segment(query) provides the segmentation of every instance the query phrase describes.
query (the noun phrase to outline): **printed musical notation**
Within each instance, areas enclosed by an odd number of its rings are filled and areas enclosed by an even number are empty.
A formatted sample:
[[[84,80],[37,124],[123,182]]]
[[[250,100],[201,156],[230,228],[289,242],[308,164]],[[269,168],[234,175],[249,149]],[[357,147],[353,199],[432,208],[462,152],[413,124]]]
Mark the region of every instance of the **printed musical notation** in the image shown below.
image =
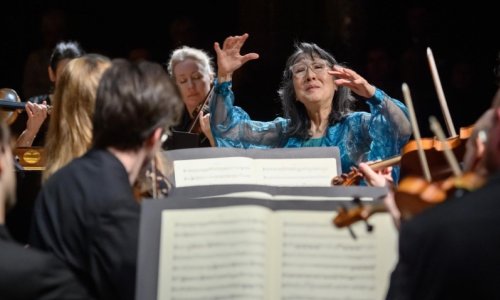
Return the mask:
[[[256,159],[245,157],[226,157],[222,158],[212,158],[200,159],[178,160],[173,162],[174,168],[176,187],[197,186],[203,185],[254,184],[281,186],[330,186],[332,178],[337,175],[337,161],[333,158],[311,158],[289,159]]]
[[[273,211],[263,206],[251,205],[243,205],[214,208],[163,210],[158,289],[158,299],[324,299],[331,299],[333,294],[339,299],[383,299],[387,288],[389,276],[396,259],[396,231],[388,215],[373,216],[373,222],[378,227],[374,233],[365,233],[360,227],[358,239],[353,240],[346,229],[338,229],[331,224],[332,212],[322,211]]]

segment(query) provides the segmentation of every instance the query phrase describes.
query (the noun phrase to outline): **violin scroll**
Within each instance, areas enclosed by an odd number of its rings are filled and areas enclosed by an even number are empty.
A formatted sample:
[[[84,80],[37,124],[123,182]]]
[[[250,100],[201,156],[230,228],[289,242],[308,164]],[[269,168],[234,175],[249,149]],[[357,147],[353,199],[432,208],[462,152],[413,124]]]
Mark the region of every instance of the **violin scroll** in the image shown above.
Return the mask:
[[[334,177],[330,183],[334,186],[352,186],[359,185],[360,180],[363,178],[363,174],[359,170],[359,169],[355,167],[351,167],[351,171],[347,174],[343,173],[340,175]],[[397,164],[401,161],[401,156],[395,156],[387,159],[374,162],[367,164],[375,171],[380,170]]]
[[[331,185],[336,186],[351,186],[358,185],[360,181],[363,177],[362,173],[355,167],[351,167],[351,171],[348,173],[343,173],[340,175],[334,177],[331,182]]]

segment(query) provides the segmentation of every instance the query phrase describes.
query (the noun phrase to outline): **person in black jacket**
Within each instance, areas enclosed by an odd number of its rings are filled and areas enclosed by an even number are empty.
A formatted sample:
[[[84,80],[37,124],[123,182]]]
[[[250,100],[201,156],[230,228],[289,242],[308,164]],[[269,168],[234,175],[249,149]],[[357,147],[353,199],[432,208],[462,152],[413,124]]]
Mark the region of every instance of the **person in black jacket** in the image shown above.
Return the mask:
[[[497,286],[500,281],[500,200],[498,196],[500,192],[500,105],[493,109],[492,124],[487,136],[484,160],[489,176],[487,183],[481,188],[459,198],[448,199],[443,203],[425,211],[408,222],[403,222],[401,226],[399,248],[399,261],[391,277],[391,285],[386,299],[500,299],[500,291]]]
[[[65,264],[49,253],[45,253],[19,244],[12,239],[5,225],[5,212],[15,204],[16,200],[15,188],[16,184],[12,151],[10,144],[9,130],[2,120],[0,124],[0,299],[91,299],[87,291]]]
[[[409,220],[401,222],[399,244],[399,260],[392,274],[387,299],[403,300],[410,299],[500,299],[500,290],[497,286],[500,281],[500,192],[500,88],[496,94],[492,107],[481,119],[482,128],[478,128],[487,139],[482,138],[484,145],[484,151],[478,151],[482,146],[474,150],[470,157],[475,156],[476,166],[472,171],[486,176],[486,183],[481,187],[460,197],[451,197],[442,203],[427,209]],[[359,167],[367,178],[367,182],[378,186],[384,181],[364,164]],[[390,193],[385,200],[392,215],[397,217],[398,212]]]

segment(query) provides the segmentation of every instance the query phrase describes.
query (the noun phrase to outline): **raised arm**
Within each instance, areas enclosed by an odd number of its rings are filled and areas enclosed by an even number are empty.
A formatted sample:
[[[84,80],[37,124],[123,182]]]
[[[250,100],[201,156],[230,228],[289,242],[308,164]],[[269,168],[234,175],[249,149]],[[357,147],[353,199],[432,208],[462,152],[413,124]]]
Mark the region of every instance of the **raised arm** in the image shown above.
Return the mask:
[[[251,53],[240,55],[241,48],[248,37],[248,33],[241,36],[233,36],[226,38],[221,49],[218,43],[214,43],[214,48],[217,54],[218,77],[214,93],[210,102],[210,126],[215,142],[218,147],[257,148],[272,148],[281,145],[287,120],[277,117],[274,121],[266,122],[253,121],[247,113],[239,107],[234,105],[234,95],[231,89],[231,81],[233,72],[250,60],[257,59],[259,54]]]
[[[361,120],[361,129],[368,134],[370,141],[369,151],[365,159],[369,161],[375,161],[381,159],[385,159],[400,154],[402,147],[407,143],[411,133],[411,127],[408,116],[408,109],[403,103],[390,97],[386,93],[372,85],[360,75],[353,70],[339,66],[335,66],[329,73],[335,76],[335,83],[339,86],[343,86],[347,87],[360,96],[366,99],[367,104],[369,105],[371,114],[363,114]],[[396,183],[399,179],[399,167],[395,165],[392,174]]]
[[[219,43],[217,42],[214,43],[214,49],[216,53],[217,57],[218,73],[218,78],[219,82],[231,81],[233,72],[240,68],[242,65],[251,60],[258,59],[259,55],[256,53],[250,53],[243,55],[240,54],[241,49],[243,46],[249,35],[246,33],[240,36],[231,36],[226,38],[221,49]]]

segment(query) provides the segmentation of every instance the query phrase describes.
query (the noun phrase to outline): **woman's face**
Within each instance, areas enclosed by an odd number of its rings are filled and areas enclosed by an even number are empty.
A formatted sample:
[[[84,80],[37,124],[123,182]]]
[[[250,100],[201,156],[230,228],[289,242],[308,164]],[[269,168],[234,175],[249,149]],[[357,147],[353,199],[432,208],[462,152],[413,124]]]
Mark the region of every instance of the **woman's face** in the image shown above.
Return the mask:
[[[198,62],[189,58],[174,65],[173,74],[177,84],[181,93],[182,99],[188,110],[190,113],[199,104],[204,100],[210,89],[212,79],[207,69],[206,69]]]
[[[330,64],[325,60],[318,57],[310,58],[312,57],[305,56],[298,60],[291,68],[294,88],[297,100],[303,103],[306,107],[317,104],[327,104],[331,103],[333,97],[336,89],[333,76],[328,74],[327,70],[331,69]]]

